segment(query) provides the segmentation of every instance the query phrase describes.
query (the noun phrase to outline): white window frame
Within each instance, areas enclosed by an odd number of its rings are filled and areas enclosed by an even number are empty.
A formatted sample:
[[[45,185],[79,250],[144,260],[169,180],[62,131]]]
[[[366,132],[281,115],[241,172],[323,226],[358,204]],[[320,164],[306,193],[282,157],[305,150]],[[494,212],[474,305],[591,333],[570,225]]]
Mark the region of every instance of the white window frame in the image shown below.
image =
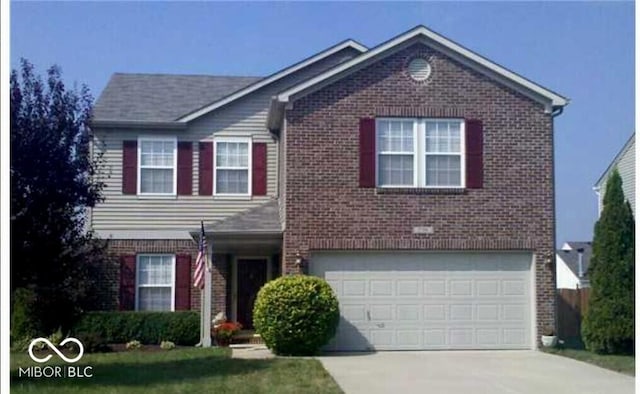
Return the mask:
[[[139,305],[139,289],[142,287],[149,287],[147,288],[159,287],[164,288],[168,286],[150,285],[146,285],[140,284],[140,274],[139,276],[140,258],[145,257],[170,256],[172,260],[172,264],[171,265],[172,269],[171,280],[171,307],[170,311],[175,311],[175,293],[176,287],[175,283],[176,275],[176,256],[172,254],[145,253],[136,255],[136,265],[135,274],[136,278],[135,299],[135,310],[138,311],[140,310]]]
[[[440,189],[462,189],[466,188],[466,136],[465,123],[464,119],[456,118],[412,118],[390,117],[384,117],[382,118],[376,118],[376,131],[375,135],[376,147],[375,157],[376,159],[376,187],[381,188],[417,188]],[[378,151],[379,132],[380,128],[379,123],[382,121],[409,121],[413,122],[414,138],[414,181],[413,185],[381,185],[379,177],[379,156],[382,154],[396,154],[405,155],[408,153],[386,152]],[[427,155],[456,155],[456,153],[426,153],[426,124],[432,122],[459,122],[460,126],[460,151],[461,181],[460,185],[449,186],[431,185],[426,185],[426,159]]]
[[[177,194],[177,136],[139,136],[137,143],[137,194],[141,196],[176,196]],[[165,142],[169,141],[173,143],[173,190],[169,193],[155,193],[141,192],[141,176],[143,167],[141,157],[141,150],[142,142],[146,141],[161,141]],[[145,165],[144,168],[149,168],[168,169],[171,167],[165,166],[153,166]]]
[[[417,142],[418,134],[418,128],[414,118],[376,118],[376,127],[375,140],[376,150],[375,154],[376,162],[375,168],[376,176],[376,184],[378,187],[391,188],[414,188],[418,187],[419,178],[418,173],[418,140]],[[380,127],[379,125],[381,121],[412,122],[413,124],[413,185],[380,185],[379,174],[380,174],[379,167],[379,159],[380,155],[394,155],[405,156],[409,154],[406,152],[396,152],[380,151],[378,150],[379,144],[379,135]]]
[[[252,195],[252,138],[250,137],[214,137],[213,178],[214,176],[213,182],[214,196],[223,197],[247,197]],[[247,170],[248,174],[247,183],[248,181],[247,189],[247,193],[219,193],[217,190],[218,169],[225,170],[244,170],[244,167],[222,167],[218,168],[217,161],[217,155],[219,151],[218,147],[218,143],[246,143],[248,146],[248,165]]]

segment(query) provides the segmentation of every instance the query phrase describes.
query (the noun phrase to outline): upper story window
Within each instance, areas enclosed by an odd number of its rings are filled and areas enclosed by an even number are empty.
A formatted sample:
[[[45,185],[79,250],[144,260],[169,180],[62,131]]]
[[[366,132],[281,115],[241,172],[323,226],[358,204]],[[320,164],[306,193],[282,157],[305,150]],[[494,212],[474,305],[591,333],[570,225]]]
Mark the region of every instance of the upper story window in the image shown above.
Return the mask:
[[[377,155],[377,184],[381,187],[418,187],[441,188],[465,188],[464,159],[464,121],[460,119],[419,119],[383,118],[376,121]]]
[[[136,276],[137,280],[136,289],[136,309],[142,311],[174,311],[175,255],[142,254],[137,256],[137,271]]]
[[[138,142],[139,156],[139,183],[138,188],[139,194],[156,195],[176,195],[176,180],[177,172],[176,168],[177,158],[177,142],[176,138],[157,137],[157,138],[148,137],[146,138],[139,138]]]
[[[251,138],[230,138],[222,137],[215,140],[215,166],[214,185],[215,187],[214,194],[235,196],[251,194]]]

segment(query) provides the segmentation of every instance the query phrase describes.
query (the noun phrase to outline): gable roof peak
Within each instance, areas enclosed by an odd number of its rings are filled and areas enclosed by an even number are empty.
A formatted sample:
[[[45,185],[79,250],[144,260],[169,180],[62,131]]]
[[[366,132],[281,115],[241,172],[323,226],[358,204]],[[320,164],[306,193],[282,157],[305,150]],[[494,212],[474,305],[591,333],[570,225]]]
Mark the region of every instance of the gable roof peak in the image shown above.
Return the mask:
[[[277,96],[277,100],[283,103],[302,96],[322,86],[325,81],[332,80],[348,74],[365,65],[373,62],[389,53],[394,49],[418,37],[424,39],[427,44],[453,58],[462,62],[495,80],[522,92],[533,99],[545,104],[549,113],[555,108],[567,106],[569,99],[533,82],[514,72],[470,50],[423,25],[418,25],[413,28],[384,42],[354,58],[338,66],[334,67],[315,77],[294,86],[282,92]]]

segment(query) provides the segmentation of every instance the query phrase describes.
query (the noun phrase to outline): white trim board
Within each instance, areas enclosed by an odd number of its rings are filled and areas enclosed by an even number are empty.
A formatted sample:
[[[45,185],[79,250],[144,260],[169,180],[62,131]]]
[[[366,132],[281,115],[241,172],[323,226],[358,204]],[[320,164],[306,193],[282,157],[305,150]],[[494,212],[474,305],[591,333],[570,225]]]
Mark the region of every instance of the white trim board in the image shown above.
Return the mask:
[[[348,48],[352,48],[362,53],[368,50],[366,47],[353,40],[349,39],[327,49],[309,58],[282,70],[274,74],[232,94],[214,102],[200,109],[179,118],[176,122],[189,122],[229,103],[247,95],[265,86],[283,78],[293,73],[344,49]]]
[[[163,239],[191,240],[195,239],[190,234],[188,229],[180,230],[147,230],[143,229],[137,230],[115,229],[111,230],[106,229],[102,230],[96,230],[95,233],[99,238],[106,239],[129,239],[144,240]]]
[[[282,92],[277,96],[277,100],[283,103],[287,103],[311,91],[313,87],[319,85],[328,80],[332,81],[358,69],[391,51],[398,48],[407,43],[413,43],[413,39],[417,39],[434,48],[460,61],[482,73],[502,83],[526,94],[537,101],[552,107],[565,106],[569,103],[568,99],[525,78],[501,66],[422,26],[417,27],[370,50],[357,57]]]

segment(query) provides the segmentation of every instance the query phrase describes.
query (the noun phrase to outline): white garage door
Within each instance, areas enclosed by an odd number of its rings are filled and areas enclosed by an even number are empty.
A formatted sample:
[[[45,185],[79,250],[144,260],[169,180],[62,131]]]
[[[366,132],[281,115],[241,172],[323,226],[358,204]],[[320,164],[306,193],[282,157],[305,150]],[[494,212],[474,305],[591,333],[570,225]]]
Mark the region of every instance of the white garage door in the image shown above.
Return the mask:
[[[337,294],[340,302],[341,319],[337,334],[326,350],[352,350],[485,349],[524,349],[532,347],[532,328],[531,253],[432,253],[328,252],[312,254],[310,265],[311,274],[325,278]]]

